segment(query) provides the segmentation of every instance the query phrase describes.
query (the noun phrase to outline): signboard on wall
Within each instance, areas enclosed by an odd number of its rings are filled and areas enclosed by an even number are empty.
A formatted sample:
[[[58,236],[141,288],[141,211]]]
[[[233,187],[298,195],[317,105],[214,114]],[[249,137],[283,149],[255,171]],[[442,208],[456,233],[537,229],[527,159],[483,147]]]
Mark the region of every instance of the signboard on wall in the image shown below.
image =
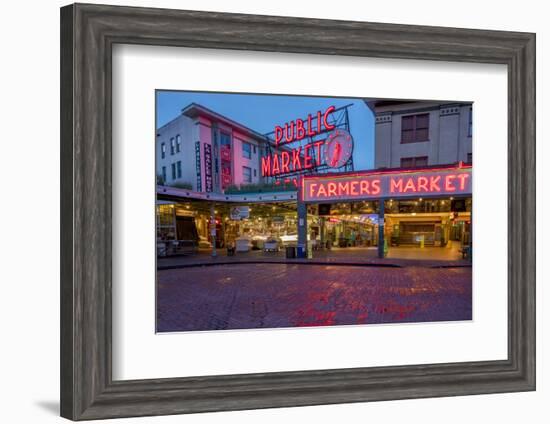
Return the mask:
[[[361,200],[365,199],[427,197],[437,196],[472,195],[471,167],[461,166],[450,168],[431,169],[414,171],[375,171],[331,176],[327,174],[315,176],[304,176],[302,183],[302,200],[308,202],[322,201]]]
[[[231,144],[225,144],[220,147],[221,159],[221,175],[222,191],[232,184],[232,165],[231,148]]]
[[[200,148],[200,141],[195,142],[195,153],[196,175],[196,191],[200,192],[202,189],[201,167]]]
[[[235,206],[230,208],[230,219],[235,220],[249,219],[250,210],[248,206]]]
[[[213,192],[212,164],[212,152],[211,145],[204,143],[204,160],[205,168],[204,172],[205,178],[205,192]]]

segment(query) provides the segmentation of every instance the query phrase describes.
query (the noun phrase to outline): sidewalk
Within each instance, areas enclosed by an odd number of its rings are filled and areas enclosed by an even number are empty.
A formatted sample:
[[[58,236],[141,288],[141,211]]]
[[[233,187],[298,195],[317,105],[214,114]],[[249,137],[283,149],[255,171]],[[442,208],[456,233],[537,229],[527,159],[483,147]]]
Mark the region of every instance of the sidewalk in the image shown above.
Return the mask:
[[[182,256],[175,256],[157,259],[157,266],[158,270],[200,266],[250,263],[254,264],[261,263],[296,263],[314,265],[376,266],[381,267],[405,267],[409,266],[424,267],[470,267],[472,262],[462,259],[460,253],[454,248],[428,247],[422,249],[415,247],[396,247],[390,248],[387,257],[382,259],[377,257],[377,248],[353,247],[351,248],[334,248],[330,250],[313,251],[313,257],[309,259],[286,259],[284,250],[277,252],[265,252],[258,250],[241,253],[237,253],[233,256],[227,256],[227,249],[216,249],[217,256],[212,258],[210,250],[201,250],[196,255]]]

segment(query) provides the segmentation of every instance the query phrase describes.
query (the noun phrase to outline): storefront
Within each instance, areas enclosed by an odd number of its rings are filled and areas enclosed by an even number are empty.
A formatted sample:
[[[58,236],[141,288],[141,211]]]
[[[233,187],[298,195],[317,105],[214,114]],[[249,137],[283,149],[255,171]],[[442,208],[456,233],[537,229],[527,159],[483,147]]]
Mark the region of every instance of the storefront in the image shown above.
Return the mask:
[[[463,164],[450,166],[316,175],[302,177],[300,188],[297,192],[275,193],[251,193],[244,195],[207,195],[174,189],[158,192],[157,219],[157,238],[159,245],[159,254],[198,253],[215,253],[216,249],[235,248],[237,254],[256,250],[278,252],[289,246],[296,246],[300,255],[304,257],[313,250],[361,248],[378,250],[378,257],[384,257],[389,249],[405,247],[439,247],[470,248],[472,226],[471,167]]]
[[[199,105],[193,104],[184,109],[183,116],[158,130],[158,163],[161,184],[157,185],[157,239],[159,255],[206,253],[216,255],[222,249],[239,253],[254,251],[278,252],[289,246],[296,246],[299,256],[305,257],[315,250],[342,249],[375,249],[379,257],[384,257],[390,249],[409,247],[429,248],[455,246],[471,246],[471,166],[461,163],[449,165],[353,171],[353,139],[350,131],[348,105],[337,108],[333,106],[275,126],[274,132],[263,135]],[[184,153],[190,149],[187,139],[196,144],[194,162]],[[291,190],[269,191],[287,183]],[[178,180],[180,166],[182,176],[190,182],[186,184]],[[177,131],[190,134],[179,138]],[[175,176],[171,186],[165,183]],[[170,156],[165,146],[170,146]]]
[[[297,192],[284,193],[235,195],[220,195],[199,193],[181,189],[164,187],[157,190],[157,251],[159,256],[179,254],[211,254],[232,246],[239,252],[262,250],[280,251],[286,246],[297,246]],[[313,215],[309,217],[310,225],[314,225],[316,219]]]
[[[329,211],[332,206],[347,203],[351,205],[370,201],[377,216],[377,244],[379,257],[384,257],[389,247],[406,245],[423,247],[428,246],[446,247],[452,245],[451,241],[459,241],[461,250],[466,246],[471,247],[471,218],[472,210],[471,191],[472,187],[471,174],[471,166],[461,163],[454,165],[405,169],[391,169],[323,175],[304,176],[301,181],[298,209],[299,229],[298,247],[303,257],[307,249],[307,216],[309,205],[318,204],[320,210]]]

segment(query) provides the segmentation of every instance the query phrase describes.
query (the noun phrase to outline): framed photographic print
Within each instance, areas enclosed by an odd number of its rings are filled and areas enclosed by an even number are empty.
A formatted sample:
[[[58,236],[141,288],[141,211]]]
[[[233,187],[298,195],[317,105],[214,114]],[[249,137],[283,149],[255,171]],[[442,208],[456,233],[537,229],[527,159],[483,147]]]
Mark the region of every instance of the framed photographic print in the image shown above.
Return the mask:
[[[76,420],[535,390],[535,35],[524,33],[78,4],[61,8],[61,415]]]

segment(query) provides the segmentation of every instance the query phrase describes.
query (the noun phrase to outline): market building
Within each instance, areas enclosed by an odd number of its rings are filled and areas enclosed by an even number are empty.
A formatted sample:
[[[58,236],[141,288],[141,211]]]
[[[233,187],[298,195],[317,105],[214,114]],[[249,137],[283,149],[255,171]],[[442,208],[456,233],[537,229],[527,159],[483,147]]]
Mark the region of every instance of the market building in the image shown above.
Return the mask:
[[[183,109],[181,115],[157,130],[156,150],[157,168],[157,249],[160,256],[182,253],[216,254],[220,250],[240,254],[254,250],[270,252],[293,246],[301,257],[311,256],[313,250],[360,249],[383,257],[391,250],[406,246],[421,249],[427,247],[447,247],[465,251],[471,244],[471,104],[444,105],[425,102],[380,102],[366,100],[375,115],[375,170],[354,170],[353,157],[354,142],[350,129],[348,106],[315,111],[286,123],[274,123],[273,133],[262,134],[203,106],[193,103]],[[462,141],[463,128],[470,134]]]
[[[407,168],[457,163],[461,162],[472,163],[472,122],[473,106],[471,102],[457,103],[446,103],[422,101],[368,100],[365,102],[375,115],[375,137],[374,168]]]
[[[462,163],[472,166],[472,128],[473,104],[469,102],[454,102],[386,100],[367,100],[366,103],[375,115],[375,145],[374,160],[376,169],[393,168],[409,169]],[[456,242],[468,249],[471,245],[471,196],[451,196],[447,199],[439,199],[443,204],[448,203],[448,208],[444,207],[439,211],[431,208],[422,207],[422,202],[417,199],[395,201],[386,214],[386,230],[393,243],[409,244],[423,234],[425,243],[437,245],[447,242]]]
[[[159,184],[187,188],[196,192],[222,192],[230,186],[256,183],[260,182],[260,159],[263,155],[267,138],[251,129],[198,104],[193,103],[184,108],[179,116],[157,130],[156,151],[157,176]]]

